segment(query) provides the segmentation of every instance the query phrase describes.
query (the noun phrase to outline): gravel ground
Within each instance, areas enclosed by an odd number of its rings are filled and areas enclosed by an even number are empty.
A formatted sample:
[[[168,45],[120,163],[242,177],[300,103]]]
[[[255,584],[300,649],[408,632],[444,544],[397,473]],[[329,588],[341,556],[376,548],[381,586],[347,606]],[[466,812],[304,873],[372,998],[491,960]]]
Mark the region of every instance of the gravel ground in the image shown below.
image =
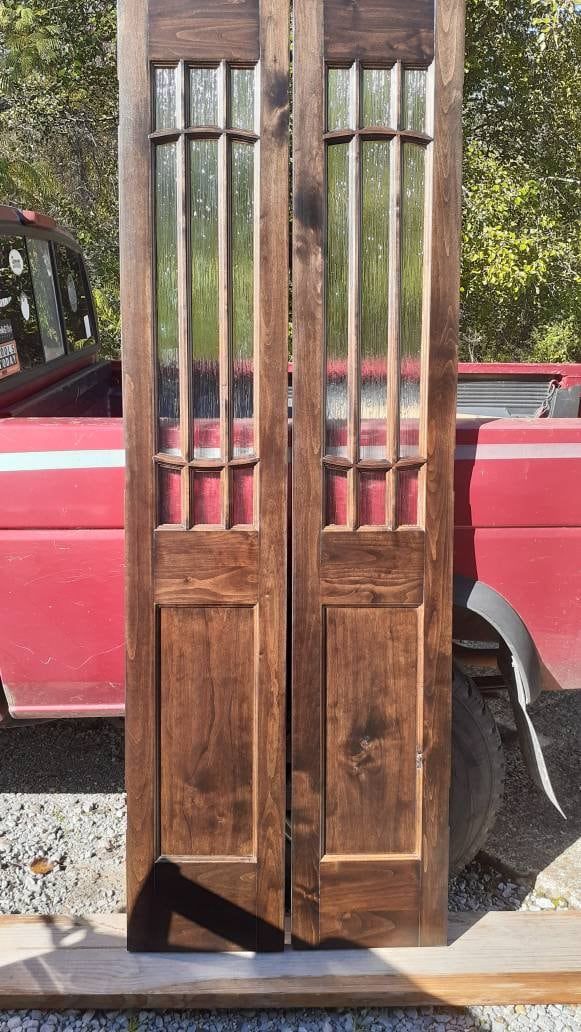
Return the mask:
[[[123,722],[86,720],[24,727],[2,732],[2,762],[0,766],[0,912],[79,914],[124,911],[124,851],[125,799],[123,791]],[[539,870],[581,838],[581,811],[579,807],[579,753],[573,746],[580,725],[578,703],[570,697],[559,696],[540,700],[537,717],[549,763],[570,820],[565,824],[548,810],[540,793],[529,782],[520,759],[509,714],[500,701],[494,703],[507,754],[507,798],[487,851],[450,882],[450,910],[566,909],[576,889],[552,896],[539,890]],[[392,1029],[474,1029],[499,1032],[506,1029],[573,1030],[581,1027],[581,1007],[533,1006],[445,1010],[437,1008],[335,1011],[311,1010],[280,1012],[92,1012],[68,1011],[61,1014],[37,1011],[0,1012],[0,1032],[53,1032],[107,1028],[136,1032],[158,1029],[257,1032],[323,1032]],[[578,883],[579,868],[570,875]]]

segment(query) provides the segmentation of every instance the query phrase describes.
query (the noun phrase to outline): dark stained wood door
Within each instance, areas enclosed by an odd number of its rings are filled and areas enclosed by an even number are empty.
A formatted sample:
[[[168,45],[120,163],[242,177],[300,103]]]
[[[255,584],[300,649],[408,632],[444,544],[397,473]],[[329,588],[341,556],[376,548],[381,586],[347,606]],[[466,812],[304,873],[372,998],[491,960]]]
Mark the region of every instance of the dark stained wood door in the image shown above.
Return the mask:
[[[293,656],[292,931],[295,944],[339,946],[430,945],[446,942],[448,821],[447,814],[450,763],[452,496],[459,280],[460,130],[463,48],[463,0],[294,0],[294,147]]]
[[[127,431],[127,643],[128,941],[130,949],[280,949],[283,943],[284,895],[287,393],[288,123],[288,8],[282,0],[121,0],[119,29],[122,299],[125,415]]]

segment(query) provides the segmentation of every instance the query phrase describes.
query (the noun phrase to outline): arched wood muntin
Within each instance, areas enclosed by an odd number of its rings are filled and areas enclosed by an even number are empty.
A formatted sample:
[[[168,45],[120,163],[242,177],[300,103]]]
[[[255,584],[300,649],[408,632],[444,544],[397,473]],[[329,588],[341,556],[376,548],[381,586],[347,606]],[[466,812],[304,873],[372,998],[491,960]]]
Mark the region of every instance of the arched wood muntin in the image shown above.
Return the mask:
[[[333,946],[435,945],[446,942],[448,819],[451,712],[451,623],[453,463],[458,318],[463,0],[356,0],[295,0],[293,147],[294,179],[293,281],[294,343],[293,454],[293,651],[292,931],[294,943]],[[406,404],[406,293],[404,248],[412,187],[405,186],[404,153],[420,154],[423,171],[420,287],[416,309],[415,376],[410,419]],[[390,244],[384,256],[373,227],[367,233],[365,191],[384,187],[362,182],[365,149],[375,140],[390,156],[377,166],[389,171],[389,202],[380,236]],[[387,282],[383,339],[373,338],[371,349],[379,347],[382,360],[366,365],[365,250],[374,254],[373,282]],[[361,97],[366,71],[388,76],[391,108],[380,124],[369,124]],[[404,117],[405,77],[411,70],[424,70],[425,122],[410,126]],[[341,125],[329,124],[329,97],[342,73],[350,105]]]
[[[282,949],[284,897],[287,380],[288,133],[288,10],[281,0],[121,0],[119,16],[121,271],[127,469],[126,516],[127,680],[126,730],[128,931],[129,949]],[[237,71],[248,70],[254,82],[255,101],[250,128],[231,125],[229,90]],[[215,68],[216,114],[209,120],[193,118],[188,100],[192,75]],[[194,186],[204,191],[211,178],[195,149],[201,145],[215,172],[204,209],[197,204]],[[196,313],[202,310],[212,356],[197,353]],[[246,247],[242,285],[234,283],[237,246]],[[252,379],[243,404],[235,399],[240,376]],[[198,277],[200,253],[212,236],[211,250]],[[244,306],[244,329],[236,325],[238,303]],[[176,105],[158,100],[168,86]],[[236,175],[246,175],[235,198]]]

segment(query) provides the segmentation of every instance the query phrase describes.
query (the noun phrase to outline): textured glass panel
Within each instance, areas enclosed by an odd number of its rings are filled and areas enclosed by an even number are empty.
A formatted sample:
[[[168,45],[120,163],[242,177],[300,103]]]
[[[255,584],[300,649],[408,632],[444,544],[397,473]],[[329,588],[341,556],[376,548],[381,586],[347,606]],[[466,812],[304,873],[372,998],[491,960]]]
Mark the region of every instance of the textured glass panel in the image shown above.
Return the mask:
[[[218,102],[217,69],[213,68],[190,68],[190,98],[189,125],[196,126],[218,125]]]
[[[221,471],[196,471],[193,475],[193,525],[221,525],[221,502],[222,476]]]
[[[427,73],[425,69],[404,69],[402,107],[402,128],[424,132],[426,127],[426,89]]]
[[[349,207],[349,153],[347,144],[336,144],[327,148],[327,216],[326,249],[326,450],[328,454],[347,456],[347,424],[348,402],[347,378],[348,328]]]
[[[423,283],[424,253],[424,203],[425,181],[425,152],[423,148],[412,144],[404,144],[402,150],[401,316],[400,375],[400,455],[417,454],[419,426]]]
[[[376,126],[389,127],[391,123],[391,71],[387,69],[364,69],[362,79],[362,126]]]
[[[255,78],[254,69],[238,69],[232,68],[230,74],[230,119],[231,127],[254,131],[255,123],[255,113],[254,82]]]
[[[234,457],[253,453],[253,385],[254,369],[253,354],[254,336],[253,332],[254,252],[254,151],[252,145],[233,141],[231,163],[231,251],[232,273],[232,362],[233,442],[232,453]]]
[[[220,456],[219,337],[218,230],[218,142],[214,140],[193,140],[190,144],[190,170],[191,186],[190,209],[191,227],[191,324],[193,363],[194,458]]]
[[[359,523],[363,526],[369,526],[386,525],[386,478],[385,473],[376,471],[359,471]]]
[[[49,245],[47,241],[29,237],[27,241],[28,256],[40,331],[45,358],[47,362],[64,354],[65,348],[58,306]]]
[[[417,525],[418,491],[418,470],[403,470],[398,472],[396,516],[398,525]]]
[[[385,431],[387,412],[388,293],[389,285],[389,199],[390,185],[389,152],[390,144],[386,141],[362,141],[361,150],[362,223],[361,228],[361,338],[360,411],[361,418],[360,453],[362,458],[385,457]]]
[[[329,68],[327,74],[327,127],[328,131],[345,128],[355,128],[352,124],[351,103],[351,73],[349,68]]]
[[[155,68],[154,88],[155,130],[168,129],[177,127],[177,103],[176,68]]]
[[[155,171],[155,238],[156,260],[156,311],[158,394],[158,450],[179,455],[179,357],[177,304],[178,300],[177,275],[177,194],[176,171],[176,145],[172,143],[157,146],[156,150]]]
[[[178,525],[182,523],[181,510],[181,471],[158,466],[157,473],[158,495],[158,525],[171,524]]]
[[[254,471],[252,467],[234,467],[231,472],[232,478],[231,507],[232,507],[231,520],[232,525],[250,525],[253,521],[253,482]]]
[[[347,493],[348,481],[346,472],[333,470],[325,470],[325,497],[326,525],[331,525],[344,526],[346,523],[347,505]]]

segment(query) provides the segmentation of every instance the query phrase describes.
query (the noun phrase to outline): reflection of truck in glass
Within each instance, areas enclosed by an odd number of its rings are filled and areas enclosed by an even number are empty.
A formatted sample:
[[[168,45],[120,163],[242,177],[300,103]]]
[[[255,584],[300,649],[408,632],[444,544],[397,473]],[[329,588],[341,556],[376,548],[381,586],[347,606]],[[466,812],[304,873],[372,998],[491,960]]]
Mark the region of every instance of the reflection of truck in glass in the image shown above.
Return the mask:
[[[74,238],[41,216],[0,207],[0,706],[5,720],[123,714],[124,700],[123,567],[123,501],[124,455],[119,363],[99,360],[97,329],[84,262]],[[508,688],[526,761],[532,775],[551,793],[539,746],[526,707],[543,690],[581,689],[581,366],[460,366],[455,484],[455,608],[454,759],[451,821],[453,862],[457,865],[475,854],[493,818],[502,790],[502,752],[498,731],[482,696],[487,684]],[[491,677],[473,679],[464,671],[468,659],[495,666]],[[488,643],[485,655],[459,643]],[[212,448],[212,428],[208,420],[206,445]],[[201,503],[213,508],[211,496]]]

